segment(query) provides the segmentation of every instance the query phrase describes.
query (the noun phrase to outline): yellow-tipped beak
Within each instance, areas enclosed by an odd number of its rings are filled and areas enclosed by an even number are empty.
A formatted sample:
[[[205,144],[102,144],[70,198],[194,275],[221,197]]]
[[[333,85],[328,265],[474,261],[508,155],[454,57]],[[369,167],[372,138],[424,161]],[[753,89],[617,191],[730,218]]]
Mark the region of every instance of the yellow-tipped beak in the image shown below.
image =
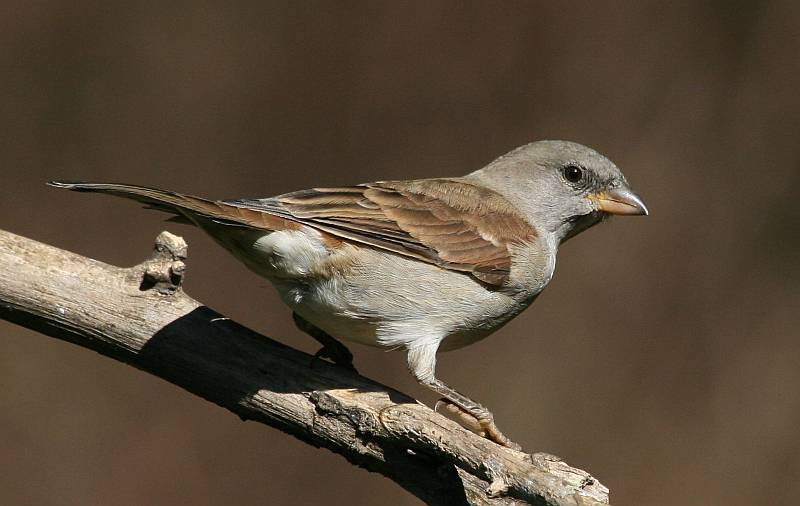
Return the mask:
[[[609,190],[588,195],[589,199],[595,202],[598,210],[611,214],[618,215],[649,215],[648,210],[641,198],[628,188],[623,186]]]

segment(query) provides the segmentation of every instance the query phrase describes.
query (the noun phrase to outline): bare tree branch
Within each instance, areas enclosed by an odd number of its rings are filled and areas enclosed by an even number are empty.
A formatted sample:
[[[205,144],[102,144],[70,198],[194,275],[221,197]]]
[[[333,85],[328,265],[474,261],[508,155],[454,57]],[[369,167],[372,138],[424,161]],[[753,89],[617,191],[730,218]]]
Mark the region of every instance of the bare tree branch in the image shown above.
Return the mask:
[[[187,296],[181,289],[187,247],[181,238],[165,232],[158,236],[152,257],[133,268],[118,268],[0,230],[0,318],[95,351],[154,374],[237,414],[241,419],[258,421],[290,434],[314,446],[329,448],[354,464],[386,476],[427,503],[435,505],[466,504],[489,505],[533,504],[553,506],[607,504],[609,490],[588,474],[548,454],[529,455],[501,447],[474,434],[404,394],[322,360],[310,367],[311,357],[247,329]]]

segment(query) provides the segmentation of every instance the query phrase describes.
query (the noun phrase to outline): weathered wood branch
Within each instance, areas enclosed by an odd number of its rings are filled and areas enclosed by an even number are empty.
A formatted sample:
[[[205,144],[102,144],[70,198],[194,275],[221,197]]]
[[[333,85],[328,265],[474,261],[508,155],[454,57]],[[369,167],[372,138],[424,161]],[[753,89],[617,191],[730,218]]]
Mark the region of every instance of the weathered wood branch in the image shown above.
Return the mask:
[[[545,453],[529,455],[501,447],[474,434],[404,394],[322,360],[310,367],[311,357],[247,329],[187,296],[181,288],[187,248],[182,239],[165,232],[158,236],[152,257],[131,269],[115,267],[0,230],[0,318],[95,351],[153,374],[232,411],[244,420],[254,420],[276,428],[317,447],[325,447],[345,457],[349,462],[386,476],[429,504],[501,504],[574,505],[607,504],[609,491],[589,474]]]

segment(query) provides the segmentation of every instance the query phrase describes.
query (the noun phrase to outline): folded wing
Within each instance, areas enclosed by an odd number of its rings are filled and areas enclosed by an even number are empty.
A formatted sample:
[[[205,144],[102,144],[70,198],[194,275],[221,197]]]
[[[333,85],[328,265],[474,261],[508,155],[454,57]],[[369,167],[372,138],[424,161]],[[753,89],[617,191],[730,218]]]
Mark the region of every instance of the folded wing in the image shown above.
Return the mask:
[[[511,266],[511,248],[512,244],[532,241],[537,233],[501,194],[460,179],[427,179],[413,181],[387,181],[347,187],[310,189],[267,199],[244,199],[223,201],[228,205],[262,212],[310,226],[343,239],[361,243],[434,264],[444,268],[468,273],[488,284],[499,286],[507,281]]]

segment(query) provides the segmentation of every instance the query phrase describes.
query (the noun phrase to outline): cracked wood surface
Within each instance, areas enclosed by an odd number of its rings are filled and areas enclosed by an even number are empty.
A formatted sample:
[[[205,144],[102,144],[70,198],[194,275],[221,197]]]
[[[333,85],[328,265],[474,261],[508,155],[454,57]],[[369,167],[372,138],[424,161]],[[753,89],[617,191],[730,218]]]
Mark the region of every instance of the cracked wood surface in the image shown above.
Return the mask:
[[[159,235],[151,258],[132,268],[115,267],[0,230],[0,318],[92,350],[153,374],[234,412],[242,419],[258,421],[292,435],[312,445],[331,449],[352,463],[388,477],[429,505],[465,504],[486,505],[536,504],[558,506],[608,504],[608,489],[583,470],[573,468],[552,455],[537,453],[530,455],[501,447],[476,435],[406,395],[343,368],[319,360],[310,368],[311,356],[278,343],[223,316],[186,295],[180,287],[186,260],[186,245],[181,238],[165,232]]]

